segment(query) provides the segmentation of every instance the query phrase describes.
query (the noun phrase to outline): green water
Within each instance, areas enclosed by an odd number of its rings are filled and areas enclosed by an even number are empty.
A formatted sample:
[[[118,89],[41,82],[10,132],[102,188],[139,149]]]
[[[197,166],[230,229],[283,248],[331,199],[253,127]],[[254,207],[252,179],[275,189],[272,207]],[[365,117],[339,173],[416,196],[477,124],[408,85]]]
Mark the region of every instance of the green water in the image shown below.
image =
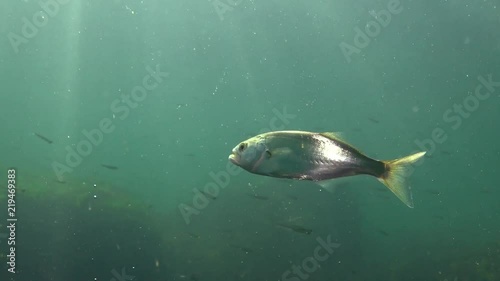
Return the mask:
[[[496,1],[350,1],[346,0],[312,1],[206,0],[198,1],[129,1],[26,0],[0,3],[0,128],[1,132],[0,183],[0,280],[206,281],[215,280],[468,281],[500,281],[500,213],[498,175],[500,152],[498,145],[500,110],[500,3]],[[250,174],[227,162],[229,153],[239,142],[257,134],[274,130],[301,130],[317,132],[341,132],[348,141],[369,156],[379,159],[394,159],[418,151],[427,150],[425,158],[414,166],[408,181],[412,189],[415,208],[410,209],[374,178],[361,176],[338,180],[335,193],[330,193],[311,182],[277,179]],[[15,215],[8,214],[8,169],[15,169]],[[279,224],[293,225],[308,231],[294,231]],[[15,216],[15,230],[7,227]]]

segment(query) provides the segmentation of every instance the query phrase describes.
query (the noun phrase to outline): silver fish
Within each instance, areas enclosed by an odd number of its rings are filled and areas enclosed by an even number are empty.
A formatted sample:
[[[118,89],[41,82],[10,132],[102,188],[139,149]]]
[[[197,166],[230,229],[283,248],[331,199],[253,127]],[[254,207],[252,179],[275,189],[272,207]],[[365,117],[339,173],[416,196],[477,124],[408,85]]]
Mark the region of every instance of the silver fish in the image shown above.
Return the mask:
[[[276,131],[258,135],[240,143],[232,150],[229,159],[232,163],[252,173],[271,177],[318,181],[363,174],[374,176],[385,185],[402,201],[409,207],[413,208],[413,200],[410,189],[404,182],[408,174],[409,166],[425,155],[426,152],[419,152],[403,158],[385,161],[376,160],[368,157],[353,147],[334,133],[319,133],[300,131]]]

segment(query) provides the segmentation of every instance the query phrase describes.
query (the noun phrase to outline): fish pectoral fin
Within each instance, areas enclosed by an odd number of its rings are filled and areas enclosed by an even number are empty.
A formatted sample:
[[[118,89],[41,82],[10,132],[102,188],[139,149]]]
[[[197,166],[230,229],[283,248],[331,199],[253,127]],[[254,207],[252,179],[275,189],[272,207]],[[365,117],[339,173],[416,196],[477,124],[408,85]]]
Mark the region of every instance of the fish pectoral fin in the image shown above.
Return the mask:
[[[337,187],[337,183],[336,180],[322,180],[324,181],[320,181],[314,182],[317,184],[323,189],[333,194],[334,194]]]
[[[280,147],[282,148],[278,148],[271,150],[267,150],[269,151],[269,155],[273,157],[277,156],[281,156],[282,157],[293,152],[292,151],[289,147]]]

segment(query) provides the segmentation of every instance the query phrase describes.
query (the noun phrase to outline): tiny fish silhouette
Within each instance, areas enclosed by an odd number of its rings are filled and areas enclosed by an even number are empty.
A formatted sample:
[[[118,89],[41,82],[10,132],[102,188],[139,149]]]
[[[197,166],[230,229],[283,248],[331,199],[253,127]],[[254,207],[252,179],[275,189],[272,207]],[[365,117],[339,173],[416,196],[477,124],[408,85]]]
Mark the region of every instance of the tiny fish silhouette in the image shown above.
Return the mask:
[[[388,235],[390,234],[385,231],[381,229],[379,229],[379,233],[383,234],[385,236],[390,236]]]
[[[37,133],[34,133],[34,135],[43,140],[49,144],[52,144],[53,142],[53,141],[49,139],[44,136],[41,135]]]
[[[308,235],[312,233],[312,229],[308,229],[301,226],[289,224],[277,223],[278,226],[292,230],[299,233],[306,234]]]
[[[111,170],[116,170],[119,168],[116,166],[104,164],[101,164],[101,166]]]
[[[260,200],[268,200],[269,198],[269,197],[256,194],[247,194],[249,197]]]
[[[209,193],[202,190],[199,191],[207,197],[213,200],[216,200],[217,198],[217,197]]]

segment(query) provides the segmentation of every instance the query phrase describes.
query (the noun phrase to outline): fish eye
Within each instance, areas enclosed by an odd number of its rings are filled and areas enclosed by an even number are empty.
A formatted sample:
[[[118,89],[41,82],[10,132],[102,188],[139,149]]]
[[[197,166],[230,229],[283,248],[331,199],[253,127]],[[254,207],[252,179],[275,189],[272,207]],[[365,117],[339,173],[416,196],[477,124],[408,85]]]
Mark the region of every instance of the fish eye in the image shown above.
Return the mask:
[[[241,153],[247,146],[247,144],[245,143],[241,143],[238,148]]]

